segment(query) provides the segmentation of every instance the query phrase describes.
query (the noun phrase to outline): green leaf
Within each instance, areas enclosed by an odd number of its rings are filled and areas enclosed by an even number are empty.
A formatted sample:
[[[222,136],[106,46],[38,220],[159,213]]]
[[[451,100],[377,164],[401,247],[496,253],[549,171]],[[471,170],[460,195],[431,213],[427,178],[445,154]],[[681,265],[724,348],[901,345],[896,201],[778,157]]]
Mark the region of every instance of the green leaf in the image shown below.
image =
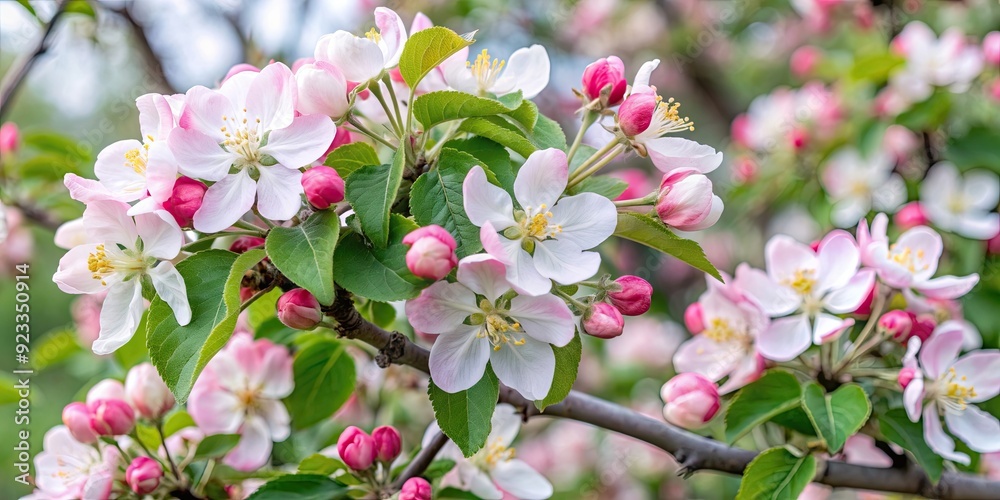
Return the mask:
[[[302,460],[298,468],[298,474],[315,474],[324,476],[328,476],[339,470],[346,469],[346,465],[342,461],[317,453]]]
[[[389,328],[394,324],[396,317],[396,309],[389,303],[369,300],[362,306],[357,308],[364,318],[383,328]]]
[[[812,455],[797,457],[783,447],[775,447],[762,452],[749,464],[744,472],[736,498],[738,500],[757,500],[761,499],[778,500],[796,500],[812,480],[816,472],[816,461]]]
[[[448,459],[437,459],[430,464],[420,476],[423,477],[429,481],[432,481],[443,476],[452,470],[456,464],[455,461]]]
[[[727,409],[725,417],[726,428],[725,432],[727,442],[731,444],[755,427],[762,424],[777,415],[799,406],[802,392],[800,385],[794,375],[783,371],[770,371],[756,381],[742,388],[733,399]]]
[[[273,318],[276,318],[276,307],[277,301],[284,292],[279,288],[275,288],[257,299],[251,305],[247,307],[247,319],[251,330],[255,332],[266,322]]]
[[[70,0],[65,7],[65,11],[68,13],[73,13],[85,15],[92,18],[95,18],[95,12],[92,6],[86,0]]]
[[[81,174],[80,163],[72,160],[65,156],[49,153],[44,153],[35,156],[25,161],[18,166],[20,176],[26,179],[39,179],[49,181],[61,180],[67,173]]]
[[[15,388],[18,383],[16,379],[6,373],[0,372],[0,406],[19,402],[21,398],[19,393],[19,389]]]
[[[516,109],[505,114],[525,127],[530,130],[534,129],[538,122],[540,114],[537,106],[531,100],[522,100],[520,91],[514,94],[507,94],[502,98],[511,98],[513,102],[518,102],[519,104]]]
[[[395,200],[402,181],[405,159],[402,148],[395,153],[391,164],[366,166],[352,173],[346,180],[346,197],[355,211],[366,236],[378,247],[385,247],[387,243],[390,209]]]
[[[266,238],[265,249],[273,264],[287,277],[296,284],[312,293],[321,304],[330,305],[334,299],[333,255],[340,229],[340,219],[334,211],[318,211],[297,226],[272,228]]]
[[[811,382],[804,387],[802,398],[802,407],[820,436],[826,442],[828,451],[832,454],[839,452],[849,437],[857,432],[867,420],[871,412],[871,405],[863,389],[855,384],[847,384],[840,387],[831,394],[826,394],[823,388],[817,383]]]
[[[925,101],[915,104],[909,109],[899,115],[895,122],[913,130],[928,130],[936,128],[945,122],[951,107],[951,101],[950,92],[943,90],[938,90]]]
[[[134,429],[136,437],[147,449],[154,450],[159,449],[162,443],[159,433],[154,427],[140,423],[138,423]]]
[[[487,138],[508,148],[526,158],[537,149],[524,135],[518,128],[501,118],[492,116],[490,117],[475,117],[464,120],[458,130]]]
[[[491,368],[488,366],[483,378],[469,389],[455,393],[448,393],[439,388],[431,381],[428,392],[438,424],[442,430],[462,451],[465,457],[470,457],[484,446],[491,430],[491,420],[499,395],[499,381]]]
[[[165,437],[169,437],[181,430],[188,427],[192,427],[197,426],[188,412],[184,410],[179,410],[170,414],[166,419],[163,425],[163,430]]]
[[[32,348],[31,366],[37,373],[49,367],[60,364],[76,354],[83,351],[77,341],[77,335],[72,329],[63,328],[45,334]]]
[[[807,436],[816,436],[817,432],[808,416],[800,406],[774,416],[770,421],[777,424],[800,433]]]
[[[571,194],[577,194],[583,192],[592,192],[614,200],[624,192],[630,184],[618,178],[606,175],[600,176],[592,176],[585,179],[569,190]]]
[[[416,98],[413,107],[414,117],[424,126],[424,130],[428,130],[438,124],[453,120],[475,117],[493,116],[498,114],[513,113],[519,109],[520,102],[513,107],[509,107],[497,100],[481,97],[458,91],[445,90],[426,93]]]
[[[935,485],[939,481],[944,468],[943,459],[928,446],[924,438],[922,422],[911,422],[903,408],[895,408],[879,416],[879,428],[883,436],[891,442],[905,449],[924,470]]]
[[[262,249],[253,249],[240,255],[224,250],[209,250],[197,253],[178,263],[176,268],[184,279],[192,315],[190,323],[185,326],[179,326],[170,307],[159,296],[153,300],[147,314],[146,344],[151,361],[181,405],[186,401],[193,383],[212,357],[227,343],[233,332],[240,309],[239,287],[245,271],[265,257]]]
[[[201,440],[197,447],[194,460],[200,460],[221,457],[233,449],[239,441],[241,436],[238,434],[218,434],[207,436]]]
[[[851,68],[850,73],[850,77],[855,80],[870,80],[875,83],[881,83],[886,81],[893,69],[905,63],[905,58],[888,52],[882,53],[874,53],[858,57]]]
[[[959,169],[964,170],[981,167],[989,169],[996,173],[1000,173],[1000,149],[996,146],[997,130],[982,126],[972,128],[964,135],[956,137],[950,136],[945,157],[952,161]]]
[[[333,500],[349,498],[347,487],[323,475],[309,474],[287,474],[267,482],[253,493],[247,500]]]
[[[474,32],[464,35],[459,35],[451,30],[440,26],[435,26],[412,34],[406,42],[402,51],[399,62],[399,72],[411,89],[415,88],[427,73],[441,64],[449,57],[474,42]]]
[[[93,161],[89,146],[85,146],[81,142],[61,134],[50,132],[32,132],[23,135],[23,141],[25,145],[43,152],[63,157],[69,161],[87,163]]]
[[[538,410],[544,412],[546,407],[563,401],[569,394],[576,380],[582,353],[582,343],[579,333],[576,333],[571,341],[563,347],[552,346],[555,356],[555,370],[552,385],[546,397],[539,401],[535,401],[535,405]]]
[[[353,360],[340,341],[327,338],[321,338],[310,343],[296,353],[293,364],[293,371],[295,383],[293,392],[286,401],[294,426],[300,429],[308,427],[329,417],[346,402],[354,391],[356,373]]]
[[[277,344],[290,346],[302,331],[291,328],[285,325],[276,317],[271,317],[260,324],[254,331],[254,337],[257,339],[267,339]]]
[[[412,187],[410,197],[410,208],[416,222],[422,226],[435,224],[442,227],[454,236],[458,246],[456,252],[459,258],[478,252],[483,248],[479,236],[480,230],[469,219],[464,209],[463,182],[470,170],[480,162],[470,154],[447,148],[441,150],[438,167],[419,177]]]
[[[337,247],[334,264],[334,272],[338,277],[337,283],[355,294],[373,300],[388,302],[412,298],[418,295],[420,291],[428,282],[413,275],[406,266],[405,259],[407,247],[401,243],[404,236],[418,227],[413,221],[394,213],[391,218],[388,239],[389,244],[382,248],[371,247],[357,232],[344,237]]]
[[[509,152],[501,145],[484,137],[475,136],[467,139],[458,139],[449,141],[444,147],[468,153],[477,159],[482,164],[487,166],[489,171],[493,173],[502,187],[509,193],[513,193],[513,184],[516,177],[516,170],[511,161]]]
[[[714,277],[721,282],[722,278],[715,266],[710,262],[697,242],[679,237],[672,232],[660,221],[649,216],[633,212],[618,213],[618,222],[615,233],[616,236],[634,241],[673,256],[697,269],[705,272]]]
[[[554,148],[565,151],[567,149],[566,136],[560,125],[555,121],[543,115],[538,115],[538,119],[532,131],[533,142],[539,149]]]
[[[338,147],[328,155],[324,163],[325,165],[335,169],[341,177],[346,179],[353,172],[363,167],[368,166],[381,165],[381,161],[373,147],[367,143],[361,142],[355,142]]]

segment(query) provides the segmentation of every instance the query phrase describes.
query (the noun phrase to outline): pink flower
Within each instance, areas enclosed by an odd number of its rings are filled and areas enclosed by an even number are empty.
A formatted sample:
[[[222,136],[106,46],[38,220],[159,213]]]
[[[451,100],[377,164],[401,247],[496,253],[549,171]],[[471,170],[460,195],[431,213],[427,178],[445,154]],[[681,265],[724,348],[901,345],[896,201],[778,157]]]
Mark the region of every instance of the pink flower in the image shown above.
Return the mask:
[[[73,402],[66,406],[62,413],[62,421],[75,440],[85,444],[90,444],[96,442],[99,435],[94,431],[90,425],[92,414],[91,410],[85,403],[77,402]]]
[[[420,477],[412,477],[404,483],[399,494],[399,500],[431,500],[432,496],[432,491],[431,484],[426,480]]]
[[[310,168],[303,173],[301,181],[306,197],[310,204],[317,209],[324,210],[337,203],[344,201],[345,183],[336,170],[330,167],[320,165]]]
[[[296,86],[292,72],[281,63],[272,63],[259,73],[245,72],[231,76],[218,91],[197,86],[188,91],[179,127],[172,132],[168,142],[185,175],[214,182],[205,195],[202,206],[194,216],[195,228],[203,232],[217,232],[228,228],[252,207],[256,198],[261,216],[276,220],[288,220],[298,212],[301,204],[299,196],[302,192],[300,167],[308,165],[323,155],[336,133],[336,127],[328,117],[318,114],[295,116]]]
[[[982,47],[984,59],[987,63],[991,64],[994,68],[1000,66],[1000,31],[992,31],[985,36],[983,40],[983,47]]]
[[[551,346],[565,346],[574,337],[574,318],[565,302],[553,295],[507,297],[512,287],[505,277],[506,270],[504,264],[488,255],[478,254],[464,258],[459,262],[456,282],[439,281],[422,291],[420,296],[406,302],[406,316],[415,329],[429,334],[439,334],[431,350],[429,364],[432,381],[443,390],[452,393],[468,389],[482,378],[488,362],[502,382],[532,401],[544,398],[550,388],[555,368],[555,359]]]
[[[695,373],[680,373],[670,380],[661,388],[661,396],[665,404],[663,408],[663,415],[667,421],[682,428],[691,429],[702,427],[711,420],[718,411],[721,405],[719,393],[714,383],[702,375]]]
[[[125,386],[125,394],[129,402],[138,412],[141,416],[152,419],[158,419],[164,416],[175,404],[175,398],[159,375],[154,367],[149,363],[143,363],[130,369],[126,377]]]
[[[424,278],[438,280],[448,275],[458,262],[455,252],[457,244],[453,236],[440,226],[430,225],[415,230],[407,234],[403,240],[403,244],[411,246],[406,255],[407,268],[415,275]]]
[[[649,310],[653,291],[652,286],[645,280],[636,276],[626,275],[615,280],[618,290],[609,289],[608,297],[611,302],[623,315],[632,316],[637,316],[643,314]]]
[[[920,144],[920,139],[911,130],[901,125],[895,124],[889,126],[884,133],[882,141],[882,150],[889,154],[898,162],[904,161]]]
[[[835,152],[825,163],[821,178],[823,186],[834,205],[831,215],[832,222],[839,227],[852,227],[873,208],[880,211],[893,211],[907,200],[906,186],[902,176],[893,172],[895,160],[887,154],[881,152],[864,158],[859,150],[847,148]]]
[[[125,473],[125,483],[136,493],[140,495],[145,495],[151,493],[156,490],[159,485],[164,472],[162,466],[155,460],[146,456],[138,456],[128,466]]]
[[[20,140],[20,134],[18,126],[12,122],[5,122],[0,128],[0,154],[5,155],[15,154],[19,148]]]
[[[358,427],[350,426],[343,431],[340,436],[337,443],[337,450],[340,457],[351,469],[358,471],[362,471],[371,467],[377,457],[378,453],[374,439]]]
[[[622,103],[627,86],[627,82],[624,76],[624,65],[621,59],[616,56],[599,59],[586,67],[582,77],[583,94],[591,101],[600,101],[601,108],[613,107]],[[607,94],[602,96],[606,89]]]
[[[904,404],[909,418],[915,422],[923,420],[925,441],[936,453],[947,459],[966,465],[970,463],[969,455],[956,451],[953,439],[941,428],[942,415],[951,432],[976,452],[987,453],[1000,451],[1000,422],[993,416],[972,404],[989,400],[1000,393],[1000,350],[979,350],[959,358],[963,337],[962,331],[950,322],[943,322],[919,351],[919,369],[904,391]],[[913,351],[921,345],[919,340],[913,338],[904,365],[914,366]]]
[[[859,271],[860,252],[853,238],[844,231],[836,230],[826,236],[815,251],[787,236],[779,235],[772,238],[765,247],[767,272],[745,267],[737,269],[736,284],[749,294],[774,321],[759,336],[757,346],[763,356],[776,361],[786,361],[794,358],[814,344],[818,345],[833,340],[855,323],[851,318],[843,319],[833,315],[853,312],[862,304],[875,279],[875,271],[864,269]]]
[[[303,65],[295,70],[298,98],[297,111],[303,114],[316,114],[325,115],[337,120],[346,115],[350,108],[350,103],[348,97],[347,80],[337,67],[327,62],[317,61],[313,63]]]
[[[162,202],[163,209],[171,215],[180,227],[191,227],[195,213],[201,208],[204,196],[208,188],[204,183],[182,175],[176,181],[172,189],[170,197]]]
[[[912,103],[921,102],[931,95],[935,87],[947,87],[953,92],[958,93],[965,92],[983,69],[984,59],[980,47],[966,44],[964,35],[959,28],[950,28],[938,38],[930,27],[919,21],[911,21],[892,42],[892,48],[907,59],[904,67],[890,76],[889,87],[906,101]]]
[[[269,460],[273,441],[282,441],[290,435],[289,415],[281,399],[290,395],[294,386],[292,371],[292,357],[286,348],[264,339],[255,341],[250,334],[235,333],[227,346],[213,358],[195,383],[188,402],[188,409],[196,424],[207,435],[240,433],[241,437],[236,447],[225,456],[223,462],[239,471],[252,471],[264,466]]]
[[[660,219],[667,225],[683,231],[693,231],[705,229],[715,224],[721,216],[724,207],[722,199],[712,193],[712,182],[704,175],[692,168],[677,168],[664,175],[655,207]]]
[[[814,46],[801,46],[793,52],[790,59],[790,68],[792,73],[799,78],[805,78],[811,74],[823,56],[821,50]]]
[[[221,83],[224,83],[232,77],[236,75],[244,72],[259,73],[261,69],[253,65],[246,63],[238,63],[230,68],[230,69],[224,77]]]
[[[893,221],[901,230],[907,230],[919,226],[927,225],[929,221],[919,202],[910,202],[900,208],[898,212],[893,217]]]
[[[398,430],[391,426],[380,426],[373,430],[371,436],[374,441],[377,459],[385,463],[390,463],[401,454],[401,436]]]
[[[101,444],[94,446],[76,441],[65,426],[56,426],[46,432],[43,442],[44,450],[35,457],[35,491],[32,497],[59,500],[85,499],[104,500],[110,498],[120,456],[115,448]]]
[[[617,308],[610,304],[605,302],[597,302],[590,307],[583,316],[582,324],[584,332],[588,334],[599,338],[608,339],[621,335],[624,327],[624,320],[621,313]]]
[[[748,157],[742,157],[737,159],[733,166],[733,172],[732,177],[735,182],[743,184],[750,183],[756,179],[759,172],[759,167],[755,161]]]

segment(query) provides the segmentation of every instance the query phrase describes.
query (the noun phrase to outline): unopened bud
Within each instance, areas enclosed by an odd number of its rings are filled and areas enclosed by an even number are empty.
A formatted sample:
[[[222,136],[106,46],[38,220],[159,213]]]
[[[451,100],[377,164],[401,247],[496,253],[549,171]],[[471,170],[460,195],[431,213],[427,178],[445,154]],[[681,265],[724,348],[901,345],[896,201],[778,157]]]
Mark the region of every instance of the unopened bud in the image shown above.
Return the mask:
[[[201,208],[207,187],[204,183],[190,178],[182,176],[176,180],[170,197],[163,202],[164,209],[173,216],[176,222],[182,227],[190,227],[192,223],[195,213]]]
[[[301,181],[306,197],[310,204],[319,210],[324,210],[344,199],[345,189],[345,183],[335,169],[325,166],[316,166],[305,171],[302,176]]]
[[[710,421],[718,411],[721,404],[719,394],[715,384],[702,375],[694,373],[681,373],[667,382],[661,389],[661,396],[665,404],[663,411],[664,416],[667,421],[682,428],[691,429],[699,428]]]
[[[652,286],[645,280],[636,276],[628,275],[619,278],[615,281],[620,289],[616,291],[609,291],[608,296],[611,302],[623,315],[632,316],[637,316],[643,314],[649,310],[651,303],[651,298],[653,291]]]
[[[620,311],[612,305],[605,302],[597,302],[591,306],[584,315],[582,323],[583,328],[586,333],[599,338],[610,339],[618,336],[622,334],[624,326],[624,320]]]
[[[308,290],[297,288],[284,293],[277,301],[277,316],[282,323],[291,328],[303,330],[310,330],[320,323],[324,315],[316,298]]]

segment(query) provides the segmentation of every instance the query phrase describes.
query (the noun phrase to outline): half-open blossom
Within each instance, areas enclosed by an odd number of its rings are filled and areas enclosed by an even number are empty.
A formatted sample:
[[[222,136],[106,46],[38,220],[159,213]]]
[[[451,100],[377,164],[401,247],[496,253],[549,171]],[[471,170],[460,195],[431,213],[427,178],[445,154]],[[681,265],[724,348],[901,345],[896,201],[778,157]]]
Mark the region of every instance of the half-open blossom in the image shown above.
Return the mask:
[[[877,328],[880,333],[887,335],[900,342],[904,342],[910,337],[913,326],[913,319],[908,312],[901,310],[893,310],[884,314],[878,319]]]
[[[602,108],[617,106],[622,103],[627,86],[627,82],[624,75],[624,64],[621,59],[616,56],[611,56],[599,59],[586,67],[582,76],[583,95],[590,101],[598,101]],[[601,95],[607,89],[606,97]]]
[[[1000,176],[987,170],[973,170],[961,175],[951,162],[939,162],[930,169],[920,188],[920,202],[929,220],[936,226],[972,239],[987,240],[1000,233],[1000,215],[995,210],[1000,199]]]
[[[430,225],[415,230],[407,234],[403,239],[403,244],[411,246],[406,255],[406,264],[411,273],[419,277],[436,280],[441,279],[448,275],[458,262],[455,252],[457,244],[453,236],[440,226]]]
[[[598,245],[613,233],[617,223],[617,214],[614,203],[597,193],[582,193],[561,198],[568,182],[568,166],[565,153],[556,149],[545,149],[532,153],[518,172],[514,185],[514,193],[519,206],[516,211],[509,193],[488,181],[484,170],[478,166],[471,169],[463,184],[464,206],[471,222],[482,228],[480,236],[486,252],[501,261],[507,268],[506,278],[518,292],[533,295],[545,294],[551,289],[551,279],[564,284],[576,283],[595,275],[600,264],[599,253],[585,251]]]
[[[194,216],[201,207],[206,192],[208,188],[204,183],[182,175],[174,184],[170,195],[167,199],[162,201],[162,208],[171,215],[180,227],[191,227]]]
[[[402,448],[402,438],[399,432],[395,427],[388,425],[384,425],[373,429],[371,436],[375,443],[376,455],[377,459],[385,463],[390,463],[400,455]]]
[[[778,361],[786,361],[794,358],[814,344],[821,344],[832,340],[854,324],[853,318],[842,319],[833,315],[850,313],[857,309],[865,299],[874,281],[875,273],[869,269],[859,271],[860,253],[853,238],[846,232],[838,230],[830,233],[820,242],[817,252],[785,235],[777,235],[768,242],[765,249],[767,272],[745,267],[737,270],[736,283],[753,297],[767,314],[776,319],[759,336],[757,346],[763,356]]]
[[[348,81],[362,83],[379,77],[383,71],[396,66],[408,37],[403,21],[395,11],[384,7],[379,7],[374,10],[375,26],[361,37],[342,30],[321,37],[316,46],[314,54],[315,60],[330,63],[341,71]]]
[[[553,488],[550,482],[524,461],[517,458],[513,442],[519,432],[522,420],[520,413],[512,406],[502,402],[496,406],[491,423],[491,430],[484,446],[473,457],[465,458],[459,447],[449,440],[438,454],[438,458],[454,460],[456,466],[442,480],[442,486],[452,486],[468,491],[485,500],[500,500],[508,496],[526,500],[546,499],[552,496]],[[422,445],[427,447],[437,434],[441,432],[437,422],[432,422],[424,435]]]
[[[295,74],[298,98],[296,110],[303,114],[318,114],[325,115],[337,120],[346,115],[350,108],[350,104],[348,96],[348,83],[343,74],[336,66],[324,61],[316,61],[302,66],[296,69]]]
[[[138,365],[130,369],[126,377],[124,389],[129,403],[144,417],[152,419],[162,418],[175,404],[175,398],[152,365],[147,362]]]
[[[901,176],[893,173],[894,159],[887,154],[879,152],[868,158],[863,157],[857,149],[847,148],[834,153],[826,162],[822,176],[823,186],[834,204],[831,216],[833,223],[838,227],[852,227],[873,208],[879,211],[893,211],[906,201],[906,186]]]
[[[343,201],[345,193],[345,183],[335,169],[323,165],[319,165],[306,170],[302,176],[301,182],[308,202],[317,209],[324,210],[337,203]]]
[[[680,104],[671,98],[664,102],[657,93],[656,88],[649,85],[649,76],[659,63],[658,59],[644,63],[635,79],[630,93],[619,109],[617,118],[619,128],[640,155],[647,156],[660,171],[667,172],[677,168],[692,168],[702,173],[707,173],[715,169],[721,164],[723,155],[712,148],[687,139],[663,136],[670,133],[693,130],[694,124],[686,117],[681,117],[679,113]]]
[[[891,88],[899,95],[911,103],[923,101],[931,95],[935,87],[946,87],[953,92],[958,93],[964,92],[983,69],[984,61],[980,47],[965,42],[965,38],[961,30],[954,28],[947,30],[938,38],[930,27],[919,21],[911,21],[892,42],[892,49],[906,58],[906,64],[901,70],[891,75],[889,82]]]
[[[344,461],[347,466],[356,471],[362,471],[371,467],[377,457],[378,453],[374,439],[361,429],[355,426],[348,426],[341,434],[338,439],[337,446],[337,451],[340,459]]]
[[[955,450],[954,440],[942,429],[941,420],[942,416],[950,431],[975,451],[985,453],[1000,451],[1000,423],[997,418],[971,404],[987,401],[1000,393],[1000,350],[981,350],[959,357],[963,339],[962,331],[949,322],[943,322],[919,351],[919,369],[904,391],[904,404],[911,422],[923,420],[925,441],[936,453],[949,460],[968,465],[970,461],[969,455]],[[911,350],[904,366],[914,367]],[[911,344],[919,345],[919,339],[911,339]]]
[[[431,485],[427,480],[420,477],[412,477],[403,484],[399,494],[399,500],[432,500],[432,489]]]
[[[201,207],[194,217],[194,227],[203,232],[218,232],[231,226],[253,206],[255,197],[261,216],[276,220],[288,220],[297,213],[301,205],[300,167],[306,166],[324,154],[336,134],[335,124],[325,115],[295,115],[296,85],[293,73],[282,63],[271,63],[259,73],[243,72],[228,79],[218,91],[198,86],[188,91],[179,127],[171,133],[168,142],[185,175],[214,182],[206,193]]]
[[[70,433],[76,441],[86,444],[95,443],[100,435],[90,426],[92,414],[90,409],[85,403],[79,402],[73,402],[63,408],[62,417],[62,421]]]
[[[320,303],[310,292],[302,288],[295,288],[284,293],[280,296],[276,304],[277,316],[282,323],[291,328],[303,330],[310,330],[317,326],[324,317]]]
[[[76,441],[65,426],[60,425],[52,428],[46,432],[43,441],[43,450],[35,458],[35,490],[32,497],[42,499],[75,499],[80,498],[102,500],[110,498],[115,476],[120,458],[120,453],[114,447],[101,444],[94,446]]]
[[[546,48],[537,44],[514,51],[507,61],[491,57],[487,50],[483,49],[473,62],[466,62],[454,57],[450,58],[441,66],[447,84],[456,90],[482,96],[492,94],[498,97],[519,91],[525,99],[535,98],[547,85],[549,80],[550,63]]]
[[[702,427],[712,419],[721,407],[721,403],[718,390],[713,382],[702,375],[690,372],[677,374],[661,387],[661,397],[664,403],[663,412],[664,418],[669,422],[680,427],[688,429],[694,429]]]
[[[183,239],[180,229],[173,221],[168,222],[155,214],[141,214],[134,217],[127,216],[129,205],[115,200],[92,201],[83,214],[83,225],[88,229],[89,239],[87,243],[75,247],[63,256],[53,279],[62,291],[73,294],[90,294],[108,291],[101,312],[101,333],[91,349],[99,355],[113,352],[131,339],[137,328],[145,307],[142,291],[142,281],[148,278],[161,299],[170,305],[179,325],[187,325],[192,318],[183,278],[169,261],[179,254]]]
[[[239,471],[254,471],[265,465],[269,460],[273,441],[282,441],[290,435],[290,418],[282,399],[290,395],[294,386],[292,371],[292,357],[284,346],[276,345],[266,339],[254,340],[250,334],[236,333],[227,345],[209,363],[194,385],[187,408],[198,427],[208,435],[237,433],[241,435],[238,445],[224,457],[223,462]]]
[[[695,231],[709,228],[718,221],[724,209],[723,200],[712,192],[713,186],[711,180],[694,168],[683,167],[672,170],[663,176],[655,206],[656,212],[664,224],[682,231]]]
[[[574,318],[566,303],[552,294],[534,297],[521,295],[510,298],[511,285],[505,277],[505,267],[502,262],[487,255],[477,254],[462,259],[459,263],[456,283],[440,281],[423,290],[420,296],[406,302],[406,315],[413,327],[422,332],[439,335],[431,349],[429,363],[431,378],[437,387],[452,393],[468,389],[482,378],[489,361],[499,380],[531,400],[543,399],[548,392],[554,376],[555,360],[551,345],[564,346],[574,337]],[[485,298],[478,301],[477,294]]]
[[[162,466],[155,459],[145,456],[137,456],[129,465],[126,469],[125,476],[125,483],[136,493],[140,495],[144,495],[154,492],[159,485],[164,472]]]

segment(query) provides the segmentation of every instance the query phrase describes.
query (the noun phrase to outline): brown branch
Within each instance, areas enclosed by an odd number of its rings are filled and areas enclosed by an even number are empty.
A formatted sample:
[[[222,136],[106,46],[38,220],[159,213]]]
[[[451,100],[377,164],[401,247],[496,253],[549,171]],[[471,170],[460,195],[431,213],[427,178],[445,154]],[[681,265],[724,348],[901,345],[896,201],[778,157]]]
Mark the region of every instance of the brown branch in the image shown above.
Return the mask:
[[[563,402],[547,407],[543,413],[537,411],[533,403],[511,389],[502,386],[499,400],[519,408],[526,417],[541,416],[566,418],[586,423],[638,439],[658,447],[675,457],[682,466],[681,474],[688,475],[700,470],[710,470],[740,475],[756,454],[752,451],[728,446],[720,442],[684,431],[621,406],[584,393],[572,391]],[[928,498],[993,500],[1000,489],[1000,482],[961,473],[945,472],[936,486],[932,484],[923,471],[914,465],[904,469],[867,467],[828,460],[813,480],[830,486],[921,495]],[[369,343],[385,353],[389,362],[408,365],[428,373],[428,350],[415,344],[396,332],[388,332],[362,318],[353,306],[350,293],[338,287],[337,301],[325,311],[338,321],[340,335]],[[389,352],[385,349],[399,337],[406,341]]]
[[[168,94],[173,94],[177,93],[177,89],[172,85],[166,76],[160,57],[152,47],[144,25],[138,22],[131,13],[127,5],[117,8],[113,8],[103,3],[98,3],[101,7],[123,18],[128,25],[137,43],[137,47],[142,57],[146,64],[146,72],[155,79],[164,92]]]
[[[425,471],[449,439],[443,432],[438,432],[427,446],[419,451],[417,456],[413,459],[393,482],[389,487],[391,493],[400,490],[405,482],[412,477],[419,476]]]
[[[23,215],[28,219],[34,222],[40,226],[53,231],[57,230],[64,221],[57,219],[54,215],[42,208],[36,206],[30,202],[22,201],[16,201],[11,204],[20,210]]]
[[[11,100],[38,59],[46,53],[50,47],[51,37],[58,22],[64,13],[68,2],[67,0],[60,0],[57,4],[56,10],[52,17],[44,28],[41,36],[33,49],[27,52],[13,64],[0,84],[0,122],[9,111],[11,104]]]

